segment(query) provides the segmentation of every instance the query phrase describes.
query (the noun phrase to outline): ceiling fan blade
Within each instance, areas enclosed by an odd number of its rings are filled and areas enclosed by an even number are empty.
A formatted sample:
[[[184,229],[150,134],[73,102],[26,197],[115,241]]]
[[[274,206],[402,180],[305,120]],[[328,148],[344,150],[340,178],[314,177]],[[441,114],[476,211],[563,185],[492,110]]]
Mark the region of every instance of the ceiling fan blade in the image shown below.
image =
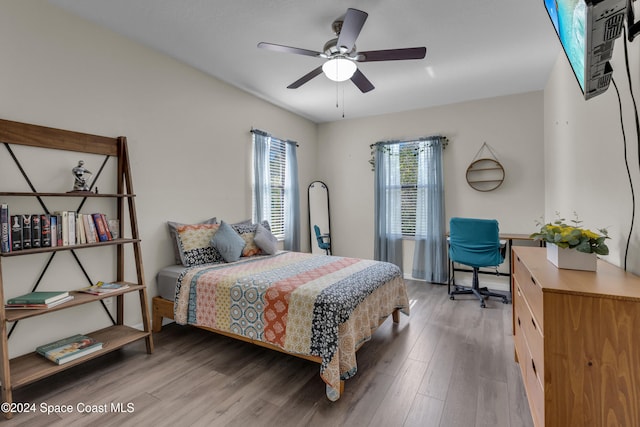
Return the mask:
[[[360,32],[368,16],[366,12],[351,8],[349,8],[345,15],[340,33],[338,37],[337,46],[346,48],[347,53],[351,51]]]
[[[303,55],[309,56],[320,57],[321,53],[320,52],[304,49],[293,47],[264,42],[260,42],[257,46],[264,49],[286,53],[298,54]]]
[[[322,66],[320,66],[315,69],[288,86],[286,87],[289,89],[295,89],[299,87],[320,74],[322,74]]]
[[[413,48],[395,49],[358,52],[356,61],[361,62],[384,61],[400,60],[421,59],[425,58],[426,54],[426,47],[415,47]]]
[[[358,68],[354,74],[351,78],[351,81],[360,89],[362,93],[366,93],[374,89],[373,85],[364,75]]]

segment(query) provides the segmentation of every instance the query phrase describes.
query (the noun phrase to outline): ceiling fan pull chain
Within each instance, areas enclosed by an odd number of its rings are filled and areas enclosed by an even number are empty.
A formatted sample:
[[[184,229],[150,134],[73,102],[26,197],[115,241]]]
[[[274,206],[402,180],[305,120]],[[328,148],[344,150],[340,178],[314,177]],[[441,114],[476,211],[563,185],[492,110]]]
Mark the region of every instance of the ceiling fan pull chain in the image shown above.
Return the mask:
[[[344,92],[344,84],[342,87],[342,116],[343,120],[345,116],[345,109]]]

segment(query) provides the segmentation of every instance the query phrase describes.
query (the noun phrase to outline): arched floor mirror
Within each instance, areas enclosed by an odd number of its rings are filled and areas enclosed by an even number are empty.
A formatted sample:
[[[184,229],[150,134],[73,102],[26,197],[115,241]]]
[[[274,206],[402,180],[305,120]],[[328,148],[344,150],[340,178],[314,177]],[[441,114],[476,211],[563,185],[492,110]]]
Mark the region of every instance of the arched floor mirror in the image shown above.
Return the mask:
[[[310,233],[311,253],[318,254],[331,254],[331,239],[329,197],[329,191],[327,185],[321,181],[313,181],[308,188],[309,227]],[[316,233],[316,225],[319,231],[320,239]]]

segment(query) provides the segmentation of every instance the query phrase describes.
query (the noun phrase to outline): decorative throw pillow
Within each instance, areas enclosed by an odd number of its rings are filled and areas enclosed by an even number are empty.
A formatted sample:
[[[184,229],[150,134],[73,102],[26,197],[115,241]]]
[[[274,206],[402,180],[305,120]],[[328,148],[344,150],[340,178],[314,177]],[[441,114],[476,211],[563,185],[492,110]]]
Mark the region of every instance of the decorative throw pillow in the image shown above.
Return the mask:
[[[208,263],[224,262],[223,258],[210,244],[211,239],[218,230],[220,226],[219,224],[197,224],[193,225],[184,225],[178,226],[176,230],[178,238],[178,242],[181,252],[181,263],[185,266],[193,266]]]
[[[262,224],[257,224],[256,231],[254,237],[254,241],[257,246],[265,253],[271,255],[276,253],[278,249],[277,244],[277,238],[266,228]]]
[[[221,221],[219,228],[210,241],[212,247],[214,247],[222,256],[226,262],[233,262],[239,260],[245,246],[245,242],[238,234],[228,223]]]
[[[179,240],[177,233],[177,228],[180,226],[189,225],[171,221],[168,221],[167,223],[171,241],[173,246],[175,263],[179,265],[179,264],[183,264],[182,257],[182,251],[180,247]],[[217,219],[218,218],[214,217],[201,222],[198,224],[217,224]]]
[[[261,254],[262,250],[257,246],[254,240],[256,229],[258,224],[244,223],[239,224],[233,224],[232,227],[240,236],[245,242],[245,246],[242,253],[242,257],[246,257]],[[260,224],[265,228],[270,231],[270,227],[268,221],[262,221]]]

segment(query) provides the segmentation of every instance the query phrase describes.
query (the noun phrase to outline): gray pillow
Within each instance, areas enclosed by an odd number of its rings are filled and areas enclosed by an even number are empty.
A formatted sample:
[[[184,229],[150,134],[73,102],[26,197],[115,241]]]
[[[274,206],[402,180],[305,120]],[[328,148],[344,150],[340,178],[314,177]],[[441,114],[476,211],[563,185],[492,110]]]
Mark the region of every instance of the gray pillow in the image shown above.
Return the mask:
[[[277,238],[266,228],[262,224],[257,224],[254,240],[255,244],[265,253],[271,255],[276,253],[278,249],[277,244]]]
[[[239,260],[246,242],[238,234],[228,223],[221,221],[219,228],[212,238],[211,241],[211,246],[218,251],[226,262],[233,262]]]
[[[167,223],[169,232],[173,247],[174,253],[175,264],[179,265],[183,264],[182,254],[182,250],[180,246],[179,236],[177,234],[177,229],[179,226],[186,225],[181,223],[169,221]],[[217,224],[217,219],[218,218],[214,217],[198,223],[199,224]]]

